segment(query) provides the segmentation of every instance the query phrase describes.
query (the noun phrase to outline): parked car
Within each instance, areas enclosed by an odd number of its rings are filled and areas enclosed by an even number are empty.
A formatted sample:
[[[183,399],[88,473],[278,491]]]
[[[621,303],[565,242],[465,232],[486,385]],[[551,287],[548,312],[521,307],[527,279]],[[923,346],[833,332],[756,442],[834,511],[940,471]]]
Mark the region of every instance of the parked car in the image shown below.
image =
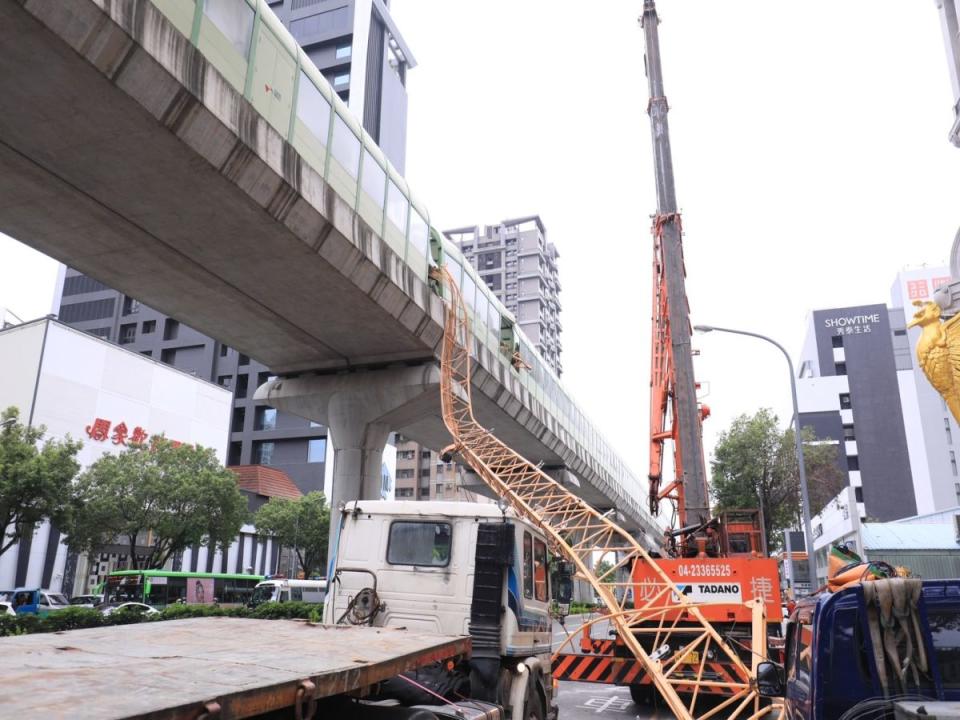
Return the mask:
[[[133,612],[147,616],[150,615],[158,615],[159,611],[147,604],[136,602],[124,602],[120,603],[109,603],[101,605],[97,608],[104,616],[108,616],[118,611]]]
[[[87,607],[92,608],[103,603],[103,595],[89,594],[91,595],[80,595],[72,597],[69,602],[71,606]]]
[[[51,613],[69,606],[69,602],[65,596],[60,593],[37,588],[18,588],[13,591],[12,605],[18,614],[31,614],[45,616]]]

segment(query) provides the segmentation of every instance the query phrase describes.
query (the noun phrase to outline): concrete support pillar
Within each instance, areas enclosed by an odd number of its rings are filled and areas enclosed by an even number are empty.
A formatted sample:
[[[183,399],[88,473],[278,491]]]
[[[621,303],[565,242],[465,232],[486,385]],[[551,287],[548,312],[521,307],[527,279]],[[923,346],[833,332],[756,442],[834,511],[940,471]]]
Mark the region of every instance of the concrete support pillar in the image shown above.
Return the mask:
[[[254,398],[279,409],[326,425],[330,432],[328,439],[334,450],[333,487],[328,489],[330,507],[335,510],[342,501],[380,499],[382,455],[389,433],[403,428],[439,411],[439,371],[435,364],[331,375],[319,375],[277,379],[258,388]]]

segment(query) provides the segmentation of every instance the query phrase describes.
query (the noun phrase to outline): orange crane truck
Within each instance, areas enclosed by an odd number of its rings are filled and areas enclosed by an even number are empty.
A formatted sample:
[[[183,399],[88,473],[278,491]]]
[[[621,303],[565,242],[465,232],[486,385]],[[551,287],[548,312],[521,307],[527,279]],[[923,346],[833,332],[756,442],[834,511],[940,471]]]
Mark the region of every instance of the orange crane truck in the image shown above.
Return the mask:
[[[742,603],[756,598],[764,602],[768,636],[775,651],[781,645],[780,632],[782,616],[779,575],[776,561],[768,557],[759,510],[742,510],[711,514],[702,442],[702,422],[710,410],[698,402],[686,290],[681,220],[677,205],[658,34],[659,21],[654,0],[645,0],[641,22],[645,38],[645,59],[658,209],[652,224],[653,248],[650,426],[649,503],[652,514],[658,514],[665,500],[673,507],[675,529],[665,530],[663,557],[656,560],[659,571],[642,562],[617,572],[628,572],[633,603],[646,601],[661,583],[657,574],[662,569],[689,599],[700,604],[704,617],[736,648],[746,663],[751,657],[751,611]],[[593,637],[603,620],[584,624],[577,651],[565,649],[554,657],[554,678],[629,686],[635,702],[649,702],[656,694],[650,677],[615,630],[605,637]],[[674,675],[701,681],[680,689],[689,693],[730,694],[733,674],[729,659],[716,652],[688,649]],[[642,640],[648,652],[663,651],[658,625],[682,629],[690,620],[688,612],[678,610],[659,617]],[[672,443],[674,478],[664,486],[662,479],[666,442]]]

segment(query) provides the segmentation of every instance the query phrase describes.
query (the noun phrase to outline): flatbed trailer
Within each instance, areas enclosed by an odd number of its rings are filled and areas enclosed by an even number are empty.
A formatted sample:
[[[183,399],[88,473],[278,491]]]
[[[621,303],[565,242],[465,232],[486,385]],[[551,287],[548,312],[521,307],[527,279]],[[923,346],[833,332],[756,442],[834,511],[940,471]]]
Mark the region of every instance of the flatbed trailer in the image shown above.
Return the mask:
[[[320,625],[302,621],[209,617],[0,638],[0,716],[7,718],[148,718],[155,720],[170,718],[245,718],[301,706],[295,717],[310,717],[309,700],[361,691],[389,678],[439,661],[454,660],[470,654],[470,637],[440,635],[389,628]]]

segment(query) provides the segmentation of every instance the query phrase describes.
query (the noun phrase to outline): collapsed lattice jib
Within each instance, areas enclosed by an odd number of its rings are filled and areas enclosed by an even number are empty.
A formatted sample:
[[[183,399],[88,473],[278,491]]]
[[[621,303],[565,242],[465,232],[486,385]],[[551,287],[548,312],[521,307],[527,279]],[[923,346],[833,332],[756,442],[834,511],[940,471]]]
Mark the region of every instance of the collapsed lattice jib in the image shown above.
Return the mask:
[[[676,717],[707,719],[722,711],[727,718],[758,718],[772,712],[776,706],[763,707],[753,679],[766,642],[762,601],[748,601],[754,612],[752,661],[748,667],[732,643],[718,633],[699,610],[706,604],[691,602],[632,535],[499,440],[476,421],[473,414],[470,375],[472,337],[467,312],[454,279],[443,267],[438,270],[448,297],[441,365],[442,414],[454,442],[445,452],[458,454],[515,513],[536,523],[550,540],[554,551],[573,563],[580,577],[588,581],[607,609],[602,621],[609,622],[629,650],[634,654]],[[698,713],[698,703],[704,699],[699,689],[713,686],[731,692],[725,700]],[[707,656],[720,656],[731,671],[719,679],[707,679],[704,672]],[[656,579],[644,582],[641,595],[631,580],[633,567],[640,563],[648,565]],[[591,570],[596,554],[615,556],[615,564],[598,576]],[[689,662],[699,652],[700,661]],[[679,691],[690,697],[682,700]]]

